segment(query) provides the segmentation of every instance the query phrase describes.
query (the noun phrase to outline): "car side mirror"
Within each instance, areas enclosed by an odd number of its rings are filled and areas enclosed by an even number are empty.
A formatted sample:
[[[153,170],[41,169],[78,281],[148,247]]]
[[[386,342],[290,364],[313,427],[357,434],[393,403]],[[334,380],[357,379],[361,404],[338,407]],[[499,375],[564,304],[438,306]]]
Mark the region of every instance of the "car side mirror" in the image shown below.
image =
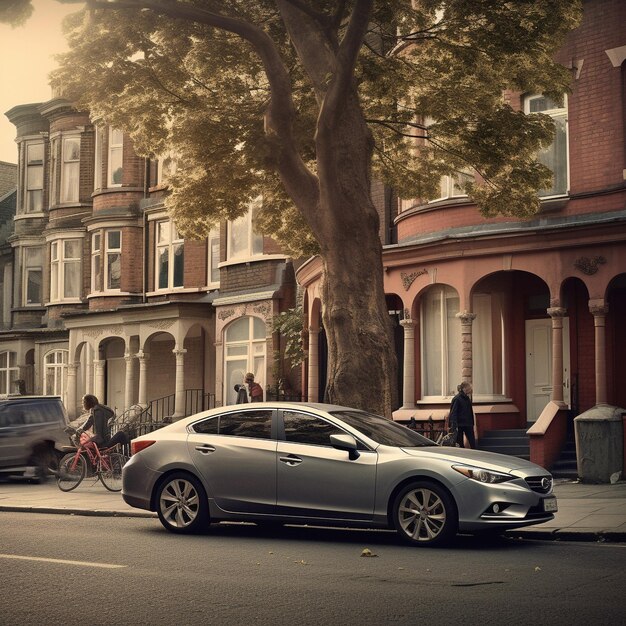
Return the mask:
[[[348,434],[330,434],[330,441],[332,446],[337,449],[347,451],[349,454],[349,459],[354,460],[358,459],[360,455],[357,449],[358,445],[356,439],[352,436]]]

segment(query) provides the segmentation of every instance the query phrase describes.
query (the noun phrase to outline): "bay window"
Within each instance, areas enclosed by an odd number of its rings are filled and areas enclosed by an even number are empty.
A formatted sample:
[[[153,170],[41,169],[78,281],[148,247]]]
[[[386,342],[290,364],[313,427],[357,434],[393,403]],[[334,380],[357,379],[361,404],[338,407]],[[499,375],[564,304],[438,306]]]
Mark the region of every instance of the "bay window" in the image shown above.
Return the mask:
[[[220,272],[219,268],[220,256],[220,238],[219,229],[214,229],[210,231],[208,239],[208,285],[219,285],[220,279]]]
[[[24,247],[22,250],[22,261],[23,279],[22,283],[23,303],[24,306],[40,305],[43,301],[42,296],[43,256],[41,247]]]
[[[156,223],[156,290],[163,290],[184,287],[184,241],[178,234],[175,224],[169,221],[160,221]]]
[[[19,378],[19,368],[17,365],[17,353],[8,351],[0,352],[0,394],[8,394],[13,392],[13,388],[14,382]]]
[[[63,300],[80,298],[81,289],[81,270],[82,248],[82,239],[65,239],[52,242],[50,258],[50,302],[58,302]]]
[[[26,145],[26,176],[25,185],[26,189],[24,209],[26,213],[31,213],[43,211],[43,195],[44,147],[44,143],[30,143]]]
[[[117,230],[106,231],[106,248],[105,252],[106,256],[105,275],[105,290],[112,291],[120,290],[121,286],[121,231]]]
[[[121,186],[123,174],[123,135],[122,131],[111,128],[109,130],[108,157],[108,187]]]
[[[62,160],[61,183],[61,202],[77,202],[79,199],[79,184],[80,162],[80,137],[75,136],[73,137],[64,137],[62,143]]]
[[[555,123],[555,136],[551,145],[538,153],[538,161],[550,169],[553,174],[553,181],[551,187],[539,191],[539,197],[563,196],[568,193],[568,144],[567,121],[567,106],[560,106],[552,100],[542,95],[532,95],[525,98],[524,103],[524,110],[525,114],[542,113],[550,116]]]
[[[260,200],[258,200],[248,213],[233,221],[228,221],[228,237],[227,254],[228,260],[245,259],[263,254],[263,236],[254,230],[255,219],[255,215],[260,205]]]

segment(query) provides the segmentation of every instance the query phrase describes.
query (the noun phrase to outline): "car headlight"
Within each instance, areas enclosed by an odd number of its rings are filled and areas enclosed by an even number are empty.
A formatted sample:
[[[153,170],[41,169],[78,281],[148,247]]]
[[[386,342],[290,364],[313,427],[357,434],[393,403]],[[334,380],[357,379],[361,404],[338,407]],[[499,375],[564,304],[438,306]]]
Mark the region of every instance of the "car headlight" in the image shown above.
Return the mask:
[[[494,484],[512,480],[514,476],[507,474],[492,471],[477,467],[462,465],[455,465],[451,467],[456,471],[471,479],[475,480],[482,483]]]

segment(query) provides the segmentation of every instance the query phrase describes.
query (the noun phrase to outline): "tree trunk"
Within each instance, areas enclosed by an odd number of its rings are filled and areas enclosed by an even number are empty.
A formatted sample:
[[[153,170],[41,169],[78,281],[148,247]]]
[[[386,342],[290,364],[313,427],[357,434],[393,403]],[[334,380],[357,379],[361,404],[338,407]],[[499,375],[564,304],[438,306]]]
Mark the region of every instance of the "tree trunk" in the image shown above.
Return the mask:
[[[379,218],[371,198],[370,187],[371,135],[364,121],[356,95],[352,93],[347,104],[331,128],[318,128],[317,151],[320,188],[321,255],[325,271],[322,304],[322,319],[328,342],[328,372],[326,398],[329,402],[366,409],[389,417],[396,403],[397,387],[397,361],[393,346],[391,324],[386,305],[383,280],[382,249],[379,232]]]

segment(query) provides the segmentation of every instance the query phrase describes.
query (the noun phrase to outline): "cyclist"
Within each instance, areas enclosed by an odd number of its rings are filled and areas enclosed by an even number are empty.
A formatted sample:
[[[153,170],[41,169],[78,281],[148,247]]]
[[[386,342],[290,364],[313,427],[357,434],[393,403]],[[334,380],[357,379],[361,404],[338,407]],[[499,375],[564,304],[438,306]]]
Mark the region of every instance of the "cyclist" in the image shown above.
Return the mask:
[[[79,435],[88,429],[92,427],[94,435],[87,440],[97,444],[100,449],[109,448],[117,444],[126,444],[129,440],[128,435],[123,431],[118,431],[112,438],[109,423],[110,418],[114,417],[114,412],[108,407],[99,403],[97,397],[91,394],[86,394],[82,400],[84,409],[89,412],[89,418],[77,431]]]

